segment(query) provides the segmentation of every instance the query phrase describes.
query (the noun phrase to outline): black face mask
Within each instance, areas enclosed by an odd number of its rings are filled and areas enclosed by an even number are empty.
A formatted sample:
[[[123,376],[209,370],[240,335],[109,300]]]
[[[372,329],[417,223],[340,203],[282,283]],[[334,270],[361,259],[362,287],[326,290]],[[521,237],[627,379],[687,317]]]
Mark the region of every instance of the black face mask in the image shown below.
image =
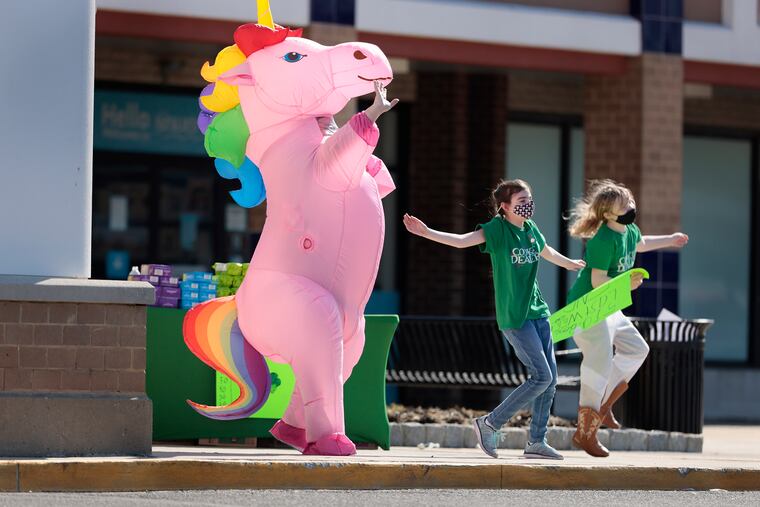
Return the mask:
[[[634,223],[636,219],[636,209],[634,208],[627,212],[623,215],[619,216],[616,220],[619,224],[625,225],[629,225]]]

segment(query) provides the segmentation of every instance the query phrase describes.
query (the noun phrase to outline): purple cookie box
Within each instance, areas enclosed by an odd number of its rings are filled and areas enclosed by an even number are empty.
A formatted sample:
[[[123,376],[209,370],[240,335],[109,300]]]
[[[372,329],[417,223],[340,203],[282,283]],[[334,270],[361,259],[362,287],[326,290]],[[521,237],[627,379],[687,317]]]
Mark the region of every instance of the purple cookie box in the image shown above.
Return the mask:
[[[160,276],[159,279],[159,285],[163,287],[178,287],[179,285],[179,280],[177,277],[167,276]]]
[[[172,269],[170,265],[152,264],[147,265],[148,271],[148,275],[156,276],[161,277],[163,276],[170,277],[172,273]]]
[[[167,308],[177,308],[179,304],[179,298],[175,297],[158,296],[156,299],[155,306]]]
[[[143,281],[148,282],[155,286],[158,286],[160,282],[160,277],[156,276],[146,275],[131,275],[131,281]]]
[[[163,286],[157,287],[156,293],[157,297],[172,298],[177,299],[181,297],[181,291],[179,287]]]

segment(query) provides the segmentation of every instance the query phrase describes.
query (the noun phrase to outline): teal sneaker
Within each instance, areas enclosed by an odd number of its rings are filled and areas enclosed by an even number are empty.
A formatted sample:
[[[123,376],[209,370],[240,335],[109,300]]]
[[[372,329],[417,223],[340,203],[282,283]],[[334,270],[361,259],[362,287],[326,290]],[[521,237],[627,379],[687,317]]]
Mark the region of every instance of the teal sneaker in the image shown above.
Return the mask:
[[[531,443],[529,442],[526,447],[524,453],[524,458],[543,459],[562,460],[565,458],[548,444],[542,441],[542,442]]]
[[[486,422],[486,415],[473,420],[473,424],[477,438],[480,447],[485,453],[494,458],[498,458],[498,454],[497,452],[500,434],[498,430],[495,429]]]

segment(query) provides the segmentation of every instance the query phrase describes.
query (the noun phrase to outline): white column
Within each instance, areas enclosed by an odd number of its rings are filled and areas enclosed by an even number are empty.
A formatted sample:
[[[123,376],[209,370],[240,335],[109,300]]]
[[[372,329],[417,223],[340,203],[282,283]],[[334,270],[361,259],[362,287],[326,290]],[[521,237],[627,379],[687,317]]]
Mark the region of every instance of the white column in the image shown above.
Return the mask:
[[[0,123],[0,275],[32,275],[88,278],[90,274],[92,194],[92,139],[94,66],[95,0],[4,0],[0,24],[0,96],[2,100]]]

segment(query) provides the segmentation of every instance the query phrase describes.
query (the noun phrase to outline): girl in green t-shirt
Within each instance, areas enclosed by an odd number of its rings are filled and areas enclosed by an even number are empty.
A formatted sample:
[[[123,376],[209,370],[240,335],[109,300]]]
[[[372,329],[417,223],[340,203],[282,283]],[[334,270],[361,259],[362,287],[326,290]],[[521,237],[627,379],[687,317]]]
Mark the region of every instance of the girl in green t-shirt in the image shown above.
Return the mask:
[[[499,430],[520,408],[532,403],[532,415],[529,440],[524,456],[535,458],[562,459],[561,455],[545,442],[545,438],[550,410],[556,389],[557,370],[548,318],[549,311],[536,282],[539,257],[570,270],[580,270],[584,265],[583,261],[568,259],[546,244],[544,237],[532,220],[534,204],[530,187],[522,180],[501,181],[491,195],[496,215],[490,222],[479,225],[475,231],[464,234],[454,234],[432,230],[418,219],[407,214],[403,217],[406,228],[412,233],[443,244],[459,248],[479,245],[482,252],[489,254],[492,262],[497,321],[505,337],[511,344],[517,356],[530,373],[530,378],[515,390],[491,413],[474,421],[475,430],[482,450],[494,458],[498,457],[497,453]]]
[[[681,248],[688,242],[688,236],[679,232],[668,236],[643,236],[634,222],[636,215],[636,203],[629,189],[611,180],[592,181],[588,194],[576,206],[572,213],[571,236],[587,240],[585,254],[586,267],[581,271],[569,293],[568,302],[574,301],[600,285],[634,267],[636,253],[665,248]],[[612,413],[612,406],[628,388],[628,383],[643,363],[648,353],[649,347],[631,321],[619,311],[598,324],[575,334],[574,339],[582,351],[580,399],[577,430],[573,438],[574,444],[592,456],[605,457],[610,453],[598,440],[596,434],[601,424],[613,428],[621,428]],[[643,282],[641,275],[632,275],[631,290],[637,289]]]

